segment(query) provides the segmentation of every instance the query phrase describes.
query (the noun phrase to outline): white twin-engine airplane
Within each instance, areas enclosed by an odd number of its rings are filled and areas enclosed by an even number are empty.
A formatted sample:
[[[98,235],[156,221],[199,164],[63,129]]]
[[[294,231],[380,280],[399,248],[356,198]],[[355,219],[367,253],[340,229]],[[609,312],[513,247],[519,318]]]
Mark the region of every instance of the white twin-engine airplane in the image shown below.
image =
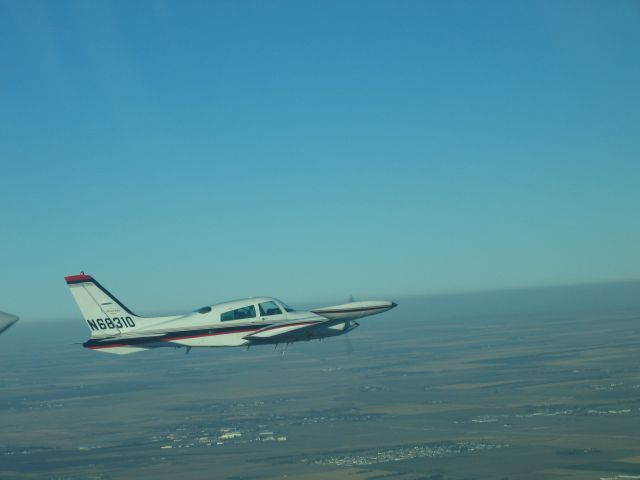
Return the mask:
[[[117,354],[127,354],[159,347],[187,347],[187,352],[193,347],[229,347],[271,344],[285,344],[301,341],[306,341],[344,334],[359,326],[355,319],[383,312],[395,307],[396,303],[385,301],[360,301],[306,311],[296,311],[275,298],[258,297],[232,301],[203,307],[184,315],[160,317],[139,317],[121,303],[91,276],[82,274],[64,277],[91,331],[91,338],[82,345],[87,348]]]

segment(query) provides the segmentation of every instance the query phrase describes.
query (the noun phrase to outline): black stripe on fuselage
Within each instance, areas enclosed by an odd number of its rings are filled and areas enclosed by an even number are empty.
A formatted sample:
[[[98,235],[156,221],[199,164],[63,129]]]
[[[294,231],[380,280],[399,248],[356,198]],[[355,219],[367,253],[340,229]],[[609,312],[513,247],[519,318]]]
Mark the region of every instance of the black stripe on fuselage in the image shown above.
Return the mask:
[[[126,338],[118,337],[106,339],[90,339],[82,345],[87,348],[96,347],[107,347],[110,345],[140,345],[161,342],[169,342],[175,339],[203,336],[227,334],[246,331],[256,331],[272,325],[270,324],[263,324],[259,325],[241,325],[219,328],[213,328],[172,332],[159,336],[140,337]]]
[[[115,302],[124,310],[130,315],[139,317],[124,305],[112,294],[96,280],[93,277],[91,280],[83,279],[68,281],[68,285],[78,284],[83,283],[92,283],[110,298]]]

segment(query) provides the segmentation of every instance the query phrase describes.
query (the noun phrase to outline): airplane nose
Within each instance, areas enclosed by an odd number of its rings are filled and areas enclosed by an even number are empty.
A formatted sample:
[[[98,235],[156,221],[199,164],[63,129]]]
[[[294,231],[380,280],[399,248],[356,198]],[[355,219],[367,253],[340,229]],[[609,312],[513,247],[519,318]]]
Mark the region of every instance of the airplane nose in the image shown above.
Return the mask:
[[[398,304],[395,302],[391,302],[391,307],[389,308],[395,308]]]

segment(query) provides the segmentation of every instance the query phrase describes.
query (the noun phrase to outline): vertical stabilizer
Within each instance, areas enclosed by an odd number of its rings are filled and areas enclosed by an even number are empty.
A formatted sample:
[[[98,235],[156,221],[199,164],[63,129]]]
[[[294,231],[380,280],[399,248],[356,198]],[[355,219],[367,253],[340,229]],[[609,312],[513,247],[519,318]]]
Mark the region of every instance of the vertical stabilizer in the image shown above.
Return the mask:
[[[76,302],[91,332],[91,337],[104,336],[115,336],[138,329],[176,317],[160,317],[144,318],[135,314],[123,304],[96,280],[92,276],[83,274],[68,276],[65,279]]]

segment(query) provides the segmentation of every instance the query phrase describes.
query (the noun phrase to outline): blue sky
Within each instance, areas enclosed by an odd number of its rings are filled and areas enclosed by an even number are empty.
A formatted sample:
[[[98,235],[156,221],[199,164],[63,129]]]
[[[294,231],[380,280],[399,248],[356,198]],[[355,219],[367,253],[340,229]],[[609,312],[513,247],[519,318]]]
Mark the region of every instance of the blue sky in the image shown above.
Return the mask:
[[[292,303],[354,297],[396,298],[401,295],[634,279],[640,278],[640,188],[640,8],[637,2],[542,1],[538,2],[328,2],[283,1],[235,2],[0,2],[0,160],[2,167],[0,258],[0,308],[33,320],[79,316],[61,277],[83,270],[95,276],[135,310],[172,311],[249,295],[276,295]]]

